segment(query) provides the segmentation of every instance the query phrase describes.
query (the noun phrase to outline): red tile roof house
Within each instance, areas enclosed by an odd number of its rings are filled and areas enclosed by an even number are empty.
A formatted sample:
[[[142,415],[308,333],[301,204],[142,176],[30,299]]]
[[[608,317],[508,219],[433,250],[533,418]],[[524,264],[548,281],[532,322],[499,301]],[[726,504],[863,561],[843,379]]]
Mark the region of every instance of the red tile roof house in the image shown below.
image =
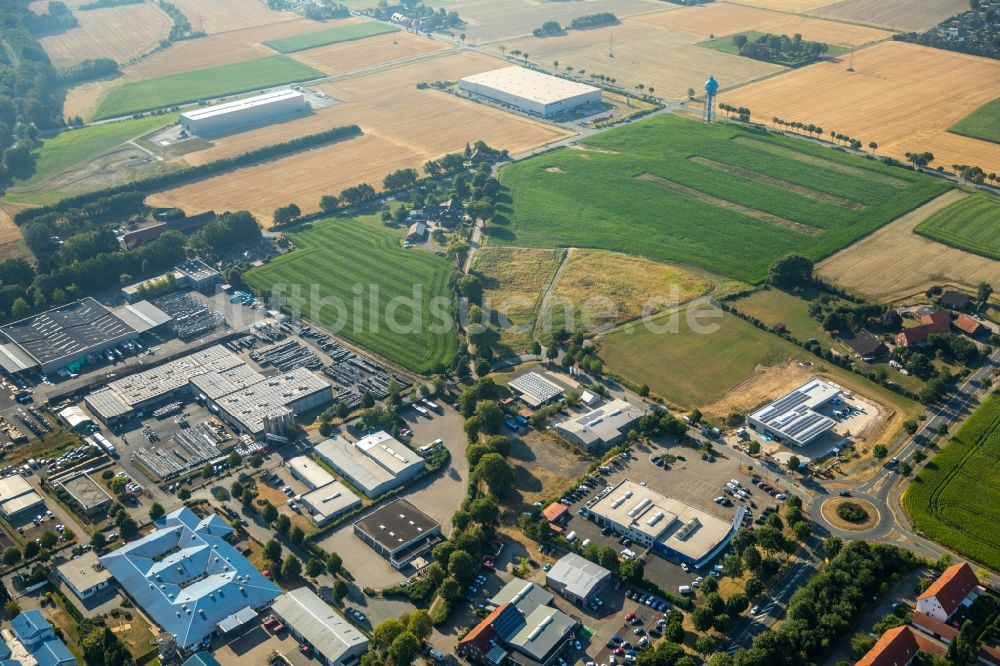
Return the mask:
[[[560,503],[553,503],[544,508],[542,514],[549,523],[550,527],[554,532],[559,533],[563,531],[562,525],[567,517],[569,511],[569,507]]]
[[[951,314],[942,310],[920,317],[921,325],[904,329],[899,332],[896,337],[897,344],[904,347],[909,347],[924,344],[931,333],[946,334],[951,332]]]
[[[981,588],[977,577],[968,563],[962,562],[951,566],[918,597],[916,610],[942,623],[947,621],[967,600],[970,604],[978,596],[978,592]]]
[[[957,328],[971,337],[975,337],[985,331],[985,327],[982,323],[967,315],[961,314],[954,320],[953,325]]]
[[[856,666],[905,666],[913,661],[920,649],[917,639],[913,632],[905,625],[887,630],[871,649],[860,659],[856,662]]]

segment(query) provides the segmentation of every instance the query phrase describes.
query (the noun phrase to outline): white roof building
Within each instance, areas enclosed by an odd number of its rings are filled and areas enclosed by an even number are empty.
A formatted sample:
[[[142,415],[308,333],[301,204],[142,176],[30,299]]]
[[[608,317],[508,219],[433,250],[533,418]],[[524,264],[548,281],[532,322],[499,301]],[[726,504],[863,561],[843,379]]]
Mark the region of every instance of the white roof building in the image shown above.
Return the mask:
[[[271,610],[284,621],[290,632],[295,638],[309,645],[321,656],[320,662],[336,666],[349,666],[358,662],[367,649],[369,641],[363,634],[310,589],[305,586],[286,593],[273,602]]]
[[[24,478],[17,474],[0,479],[0,512],[8,519],[44,508],[44,500]]]
[[[313,523],[320,528],[336,518],[361,506],[361,500],[345,485],[339,481],[333,481],[301,496],[300,501],[310,512]]]
[[[297,456],[286,461],[285,465],[294,477],[298,478],[312,490],[325,486],[334,482],[334,477],[328,472],[317,462],[306,456]]]
[[[611,578],[611,572],[603,567],[574,553],[569,553],[556,562],[546,574],[546,584],[568,599],[578,603],[589,603],[603,588]]]
[[[529,406],[535,408],[546,404],[557,398],[563,394],[564,389],[539,373],[535,372],[529,372],[510,381],[508,388],[523,402]]]
[[[582,415],[569,418],[554,427],[563,437],[589,451],[600,450],[618,443],[624,439],[630,429],[634,428],[646,411],[621,399],[615,399]]]
[[[548,116],[571,110],[581,105],[596,104],[601,101],[602,91],[596,87],[518,66],[511,66],[464,77],[459,82],[460,89],[471,94],[483,96],[535,115]]]
[[[793,446],[802,446],[812,441],[832,429],[837,424],[834,419],[816,411],[838,396],[842,392],[839,386],[814,378],[795,390],[749,415],[747,419],[749,425],[753,430]]]
[[[384,432],[377,432],[353,443],[337,435],[315,446],[314,450],[321,459],[367,496],[374,498],[415,478],[424,468],[424,459],[402,443]]]

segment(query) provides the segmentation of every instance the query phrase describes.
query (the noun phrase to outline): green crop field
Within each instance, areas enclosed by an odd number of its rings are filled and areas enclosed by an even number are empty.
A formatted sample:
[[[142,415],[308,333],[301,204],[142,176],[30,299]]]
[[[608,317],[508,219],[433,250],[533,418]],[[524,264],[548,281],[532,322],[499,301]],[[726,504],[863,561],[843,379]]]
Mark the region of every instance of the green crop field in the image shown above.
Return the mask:
[[[248,61],[176,74],[123,85],[111,89],[101,102],[95,114],[96,119],[126,115],[136,112],[162,108],[195,101],[257,90],[288,83],[303,81],[324,76],[317,70],[284,55],[274,55]]]
[[[913,480],[903,498],[905,509],[918,529],[929,537],[994,570],[1000,569],[1000,533],[996,529],[1000,504],[1000,469],[996,462],[1000,455],[1000,394],[994,392],[965,423],[956,434]]]
[[[950,127],[949,131],[959,134],[1000,144],[1000,99],[995,99],[979,107],[973,112]]]
[[[376,22],[366,22],[332,28],[264,42],[265,45],[281,53],[291,53],[337,43],[361,39],[371,36],[399,31],[397,27]]]
[[[913,231],[918,234],[953,247],[989,258],[1000,260],[1000,201],[988,194],[977,193],[959,200],[939,211],[917,225]]]
[[[143,135],[161,127],[174,123],[177,119],[175,115],[155,115],[142,118],[88,126],[82,128],[64,131],[51,138],[43,139],[42,147],[36,152],[36,168],[31,177],[18,183],[25,186],[34,185],[71,167],[89,160],[122,144],[129,140]]]
[[[370,219],[336,218],[318,222],[308,230],[287,233],[297,249],[247,273],[244,277],[249,284],[261,293],[277,295],[287,307],[299,310],[304,318],[320,323],[335,333],[392,361],[417,372],[430,372],[451,362],[457,350],[457,335],[450,308],[452,300],[447,284],[453,266],[450,262],[427,251],[402,248],[399,237],[381,228]],[[399,299],[414,299],[403,304]],[[296,288],[301,297],[295,298]]]
[[[501,180],[512,199],[486,231],[492,243],[538,247],[585,247],[607,249],[692,265],[747,282],[762,281],[772,261],[794,251],[818,261],[948,189],[950,185],[921,175],[799,141],[727,124],[706,125],[667,114],[591,136],[582,150],[563,148],[510,165],[501,171]]]

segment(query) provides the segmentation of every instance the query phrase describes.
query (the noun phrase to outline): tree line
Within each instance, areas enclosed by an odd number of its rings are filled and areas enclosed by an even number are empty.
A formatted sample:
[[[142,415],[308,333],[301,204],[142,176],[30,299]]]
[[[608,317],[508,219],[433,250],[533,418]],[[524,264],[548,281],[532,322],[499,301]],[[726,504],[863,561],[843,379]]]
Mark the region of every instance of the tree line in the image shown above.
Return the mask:
[[[815,60],[828,50],[828,45],[821,42],[803,40],[801,34],[795,33],[792,37],[767,33],[759,36],[753,40],[749,40],[745,34],[737,34],[732,37],[732,43],[737,48],[740,55],[746,57],[767,62],[777,62],[792,66],[804,64]]]

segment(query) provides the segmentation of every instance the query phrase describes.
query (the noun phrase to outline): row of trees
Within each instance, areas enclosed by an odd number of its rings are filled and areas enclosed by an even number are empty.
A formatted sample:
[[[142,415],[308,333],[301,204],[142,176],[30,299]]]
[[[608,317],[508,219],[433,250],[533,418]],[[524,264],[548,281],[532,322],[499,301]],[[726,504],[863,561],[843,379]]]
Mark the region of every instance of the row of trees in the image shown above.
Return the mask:
[[[729,114],[730,119],[735,115],[742,122],[749,123],[751,115],[751,110],[746,107],[739,107],[723,103],[718,104],[719,109]]]

